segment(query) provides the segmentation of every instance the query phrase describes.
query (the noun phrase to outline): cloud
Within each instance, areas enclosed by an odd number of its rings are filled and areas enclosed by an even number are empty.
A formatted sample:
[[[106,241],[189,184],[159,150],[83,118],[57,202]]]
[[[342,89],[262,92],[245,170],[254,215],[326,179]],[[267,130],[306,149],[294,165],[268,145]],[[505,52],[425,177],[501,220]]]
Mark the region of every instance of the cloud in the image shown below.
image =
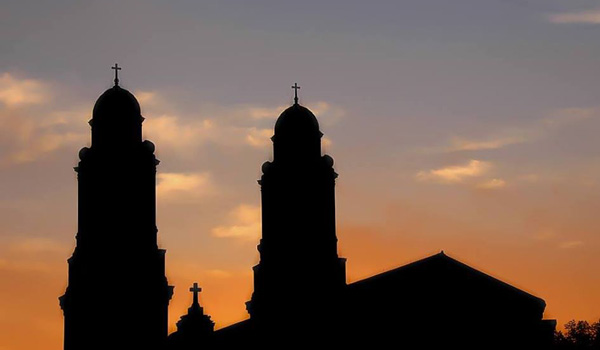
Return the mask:
[[[10,165],[31,162],[37,160],[42,156],[56,151],[66,146],[71,147],[73,152],[78,147],[85,145],[89,137],[89,130],[85,122],[81,120],[87,113],[77,109],[69,111],[56,111],[20,110],[0,109],[0,165]]]
[[[462,138],[455,137],[451,141],[451,145],[447,151],[470,151],[485,150],[498,149],[510,145],[521,143],[526,141],[526,138],[519,136],[505,136],[507,137],[492,138],[485,140],[469,140]]]
[[[147,118],[144,124],[144,131],[148,138],[153,141],[161,152],[165,150],[176,154],[191,157],[195,156],[198,149],[207,144],[213,144],[227,148],[241,148],[247,145],[257,148],[264,148],[270,146],[270,138],[273,134],[272,128],[245,127],[237,126],[235,122],[227,122],[211,119],[192,120],[172,115],[163,115],[156,117]]]
[[[559,13],[547,15],[547,19],[552,23],[559,24],[591,24],[593,25],[600,24],[600,9],[594,9],[592,10],[587,10],[571,12]]]
[[[208,119],[196,120],[185,120],[173,115],[162,115],[155,117],[147,118],[144,123],[144,133],[160,147],[167,147],[180,152],[184,152],[193,147],[201,145],[209,141],[217,141],[219,133],[213,121]]]
[[[555,133],[564,127],[598,116],[599,108],[566,108],[553,111],[547,116],[527,125],[508,127],[489,135],[470,137],[472,138],[455,136],[449,139],[449,144],[439,147],[426,148],[422,151],[425,153],[443,153],[465,151],[476,151],[500,149],[508,146],[525,143],[530,143]]]
[[[491,167],[491,163],[477,160],[470,160],[466,165],[458,165],[425,171],[421,171],[416,174],[417,181],[430,181],[444,183],[459,183],[467,179],[481,176],[488,172]]]
[[[327,102],[320,101],[314,104],[315,105],[308,106],[312,111],[318,119],[321,125],[330,126],[335,124],[339,122],[345,115],[345,111],[340,107]]]
[[[247,143],[254,147],[261,148],[265,148],[271,145],[271,138],[273,134],[273,130],[271,128],[261,129],[254,128],[250,128],[247,133],[246,138]]]
[[[149,91],[135,90],[134,95],[138,101],[141,107],[143,106],[147,107],[151,107],[155,106],[159,104],[164,104],[164,100],[163,102],[159,97],[158,93],[154,91]]]
[[[435,154],[455,152],[470,151],[495,150],[509,146],[533,141],[540,137],[541,131],[539,126],[534,127],[514,128],[508,128],[498,133],[490,135],[478,136],[470,138],[468,137],[454,136],[450,138],[446,145],[422,148],[421,152],[427,154]]]
[[[257,241],[261,235],[261,214],[260,207],[243,204],[237,207],[229,214],[230,218],[231,224],[213,228],[212,235],[219,238],[233,238],[248,241]]]
[[[482,189],[498,189],[502,188],[506,186],[506,181],[502,179],[495,178],[478,184],[476,187]]]
[[[63,134],[53,133],[39,135],[35,138],[31,139],[29,144],[21,149],[14,152],[8,157],[8,161],[14,163],[25,163],[37,160],[41,155],[53,152],[61,148],[66,145],[84,145],[86,138],[84,135],[76,133],[65,133]]]
[[[0,166],[6,166],[31,162],[66,146],[77,147],[84,144],[89,137],[89,126],[81,120],[89,114],[89,110],[77,107],[67,110],[53,106],[50,99],[50,83],[32,79],[17,79],[9,73],[3,73],[0,77]]]
[[[564,249],[570,249],[578,247],[584,244],[582,243],[584,242],[577,240],[573,241],[566,241],[559,244],[559,248]]]
[[[199,149],[209,143],[216,144],[220,146],[231,146],[233,141],[239,144],[244,144],[244,135],[238,133],[235,138],[228,135],[232,127],[231,121],[226,117],[224,117],[222,108],[210,106],[204,110],[183,111],[171,103],[171,99],[156,91],[135,91],[136,97],[140,103],[145,120],[143,129],[145,138],[152,140],[157,146],[158,154],[165,154],[190,157],[196,157]]]
[[[157,176],[158,181],[157,188],[157,196],[160,201],[166,200],[172,201],[196,199],[216,193],[216,189],[211,177],[207,171],[202,173],[159,173]]]
[[[248,116],[249,116],[253,119],[276,119],[288,106],[281,105],[276,107],[257,107],[251,106],[243,108]]]
[[[39,80],[31,79],[18,79],[9,73],[3,73],[0,77],[0,102],[10,108],[11,108],[34,104],[40,104],[47,101],[50,95],[48,85]]]

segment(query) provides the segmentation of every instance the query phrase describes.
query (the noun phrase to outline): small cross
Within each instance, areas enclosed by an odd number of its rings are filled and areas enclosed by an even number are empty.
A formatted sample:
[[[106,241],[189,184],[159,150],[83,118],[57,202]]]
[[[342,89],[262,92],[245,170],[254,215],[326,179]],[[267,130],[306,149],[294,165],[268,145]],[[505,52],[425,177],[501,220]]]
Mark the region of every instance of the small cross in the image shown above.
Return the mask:
[[[118,72],[118,71],[122,69],[121,66],[120,68],[116,62],[114,67],[111,67],[111,69],[115,70],[115,77],[114,81],[116,87],[117,86],[119,85]]]
[[[194,282],[193,287],[192,287],[188,290],[193,293],[193,300],[194,304],[197,304],[198,302],[198,295],[202,290],[203,289],[199,288],[198,283]]]
[[[298,83],[295,83],[291,88],[295,90],[295,99],[294,97],[295,104],[298,104],[298,90],[302,88],[296,84]]]

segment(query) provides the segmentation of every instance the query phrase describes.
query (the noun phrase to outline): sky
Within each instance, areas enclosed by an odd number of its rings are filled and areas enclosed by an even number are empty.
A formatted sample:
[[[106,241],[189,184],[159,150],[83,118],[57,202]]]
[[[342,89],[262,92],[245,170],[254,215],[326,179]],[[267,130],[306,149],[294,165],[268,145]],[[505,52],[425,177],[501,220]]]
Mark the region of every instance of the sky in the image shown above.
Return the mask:
[[[90,144],[89,120],[96,98],[112,84],[114,63],[121,65],[121,85],[135,94],[142,106],[144,137],[154,142],[160,163],[157,182],[159,242],[167,251],[167,275],[176,292],[170,306],[170,331],[192,301],[188,286],[197,281],[203,288],[200,300],[219,328],[247,318],[244,306],[252,291],[252,266],[258,262],[256,247],[260,234],[259,179],[261,164],[272,157],[270,138],[276,117],[292,103],[294,82],[300,84],[300,102],[316,113],[325,136],[324,150],[334,158],[337,173],[337,218],[340,256],[348,258],[348,283],[445,250],[446,254],[546,300],[546,316],[563,324],[571,319],[600,320],[600,137],[600,71],[599,67],[600,0],[554,0],[262,1],[167,1],[146,0],[64,1],[2,0],[0,10],[0,350],[62,349],[63,318],[57,299],[66,288],[67,260],[74,247],[77,221],[76,167],[78,150]],[[115,328],[124,327],[131,316],[124,312],[115,320]]]

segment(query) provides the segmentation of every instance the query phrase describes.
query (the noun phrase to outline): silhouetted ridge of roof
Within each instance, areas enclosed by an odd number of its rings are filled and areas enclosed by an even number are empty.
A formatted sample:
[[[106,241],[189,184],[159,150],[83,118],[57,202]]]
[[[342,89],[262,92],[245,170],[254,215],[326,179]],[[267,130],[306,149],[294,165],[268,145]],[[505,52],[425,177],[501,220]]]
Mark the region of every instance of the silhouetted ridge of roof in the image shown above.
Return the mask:
[[[497,288],[510,293],[539,304],[540,306],[545,307],[546,304],[544,300],[511,285],[465,264],[447,255],[442,250],[442,252],[391,270],[367,278],[353,283],[348,286],[352,289],[357,289],[370,284],[376,284],[381,281],[389,279],[400,278],[404,275],[422,269],[429,269],[439,267],[444,265],[468,273]]]

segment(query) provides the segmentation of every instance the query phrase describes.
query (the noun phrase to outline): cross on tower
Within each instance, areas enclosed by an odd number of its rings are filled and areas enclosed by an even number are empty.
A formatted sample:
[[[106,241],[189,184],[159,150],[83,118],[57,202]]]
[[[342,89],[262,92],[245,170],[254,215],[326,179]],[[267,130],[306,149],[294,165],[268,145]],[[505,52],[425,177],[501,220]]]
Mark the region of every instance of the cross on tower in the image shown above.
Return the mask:
[[[198,283],[194,282],[193,287],[192,287],[188,290],[193,293],[193,300],[194,304],[198,304],[198,295],[202,290],[198,285]]]
[[[298,83],[295,83],[291,88],[295,90],[295,96],[294,98],[295,104],[298,104],[298,90],[302,88],[296,84]]]
[[[111,67],[111,69],[115,70],[115,77],[114,81],[116,87],[117,86],[119,85],[118,72],[118,71],[122,69],[121,66],[120,68],[116,62],[114,67]]]

